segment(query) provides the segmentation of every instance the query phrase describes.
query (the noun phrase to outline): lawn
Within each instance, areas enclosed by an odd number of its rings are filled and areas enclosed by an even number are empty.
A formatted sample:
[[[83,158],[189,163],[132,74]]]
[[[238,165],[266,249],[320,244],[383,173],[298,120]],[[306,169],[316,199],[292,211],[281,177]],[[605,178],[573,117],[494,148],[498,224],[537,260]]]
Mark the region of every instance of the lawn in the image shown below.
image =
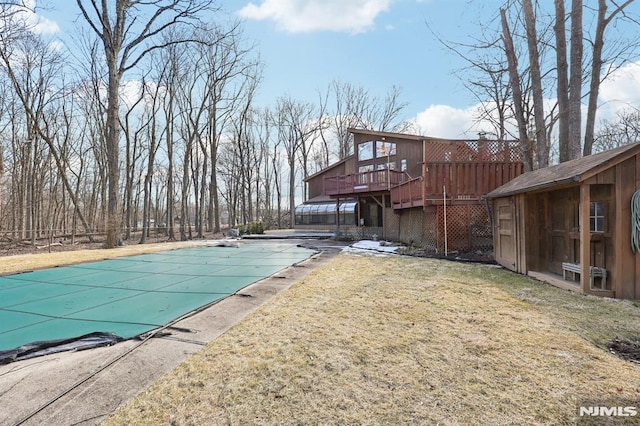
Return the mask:
[[[386,257],[358,256],[341,254],[325,264],[201,350],[107,419],[106,425],[141,424],[575,424],[579,404],[623,405],[640,400],[640,364],[622,360],[607,350],[606,343],[616,337],[628,339],[640,335],[640,309],[633,303],[572,294],[495,267],[398,256]]]

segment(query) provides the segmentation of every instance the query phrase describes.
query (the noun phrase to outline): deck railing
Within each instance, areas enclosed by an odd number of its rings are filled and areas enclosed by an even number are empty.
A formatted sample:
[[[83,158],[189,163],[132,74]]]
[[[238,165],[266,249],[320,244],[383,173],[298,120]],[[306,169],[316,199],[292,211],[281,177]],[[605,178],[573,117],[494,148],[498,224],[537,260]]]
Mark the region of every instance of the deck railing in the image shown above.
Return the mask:
[[[407,173],[390,170],[379,170],[360,173],[325,177],[323,181],[324,189],[324,194],[332,196],[387,191],[391,193],[391,202],[394,208],[406,208],[422,206],[426,204],[441,203],[443,199],[445,186],[448,200],[470,201],[477,200],[494,189],[504,184],[523,173],[523,164],[519,162],[431,162],[426,164],[423,170],[423,176],[411,179]]]
[[[392,188],[391,193],[391,204],[394,209],[415,207],[423,205],[423,177],[417,177]]]
[[[335,176],[325,177],[323,181],[324,194],[329,195],[346,195],[367,192],[371,192],[390,191],[392,187],[403,183],[410,178],[405,172],[400,172],[392,170],[376,170],[355,174],[339,175]]]
[[[425,181],[425,191],[427,198],[442,198],[444,189],[446,186],[447,198],[460,199],[477,199],[490,192],[494,189],[508,182],[523,173],[523,164],[519,162],[504,163],[500,162],[459,162],[455,163],[445,162],[426,164]]]
[[[439,204],[443,202],[445,186],[447,200],[462,202],[476,201],[494,189],[504,184],[523,173],[523,163],[473,162],[461,162],[457,163],[445,162],[428,163],[425,168],[424,177],[408,181],[391,188],[391,202],[394,209],[406,208],[422,206],[426,204]]]

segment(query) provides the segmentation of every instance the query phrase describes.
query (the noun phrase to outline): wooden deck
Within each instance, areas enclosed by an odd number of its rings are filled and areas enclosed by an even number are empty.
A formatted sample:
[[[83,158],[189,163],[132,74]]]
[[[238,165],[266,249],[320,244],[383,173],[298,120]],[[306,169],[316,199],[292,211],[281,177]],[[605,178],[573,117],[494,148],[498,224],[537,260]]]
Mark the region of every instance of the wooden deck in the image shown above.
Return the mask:
[[[477,203],[484,195],[514,178],[523,172],[522,162],[431,162],[423,165],[423,175],[412,179],[405,173],[392,170],[377,170],[354,174],[340,175],[324,177],[323,184],[324,195],[335,196],[347,196],[369,193],[389,193],[393,210],[443,204],[446,190],[446,201],[454,204]]]
[[[335,176],[325,177],[323,181],[323,186],[324,194],[332,196],[345,195],[353,195],[363,193],[389,192],[393,187],[403,183],[409,179],[408,174],[391,170],[377,170],[357,174],[339,175]]]
[[[421,176],[410,180],[402,184],[395,186],[391,189],[391,202],[393,209],[400,209],[424,206],[424,200],[425,198],[423,180]]]

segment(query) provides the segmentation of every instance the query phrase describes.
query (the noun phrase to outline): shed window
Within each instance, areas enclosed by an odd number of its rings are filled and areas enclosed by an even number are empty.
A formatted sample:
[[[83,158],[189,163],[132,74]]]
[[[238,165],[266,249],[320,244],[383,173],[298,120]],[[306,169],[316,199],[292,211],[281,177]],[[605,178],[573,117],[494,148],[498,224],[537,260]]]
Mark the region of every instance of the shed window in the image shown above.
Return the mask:
[[[604,202],[590,202],[590,231],[592,232],[601,233],[605,231],[604,227],[605,223],[605,206]]]

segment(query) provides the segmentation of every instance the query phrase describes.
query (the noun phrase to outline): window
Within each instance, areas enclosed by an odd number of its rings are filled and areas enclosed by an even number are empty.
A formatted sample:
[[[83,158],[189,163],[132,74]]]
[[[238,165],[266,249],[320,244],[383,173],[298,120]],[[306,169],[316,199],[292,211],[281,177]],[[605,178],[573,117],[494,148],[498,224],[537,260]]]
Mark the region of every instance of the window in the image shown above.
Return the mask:
[[[357,207],[357,203],[352,202],[350,203],[341,203],[339,209],[339,214],[340,224],[351,225],[356,225]]]
[[[360,174],[372,171],[374,170],[374,166],[371,164],[367,165],[358,167],[358,173]]]
[[[604,232],[605,218],[605,206],[604,202],[590,202],[590,231],[593,232],[600,233]]]
[[[388,163],[382,163],[377,165],[376,168],[378,170],[386,170],[387,168],[391,170],[396,170],[396,163],[394,162],[390,162]]]
[[[295,225],[335,225],[337,212],[335,203],[328,203],[324,204],[304,204],[300,205],[295,208]],[[353,225],[355,222],[357,203],[353,202],[348,202],[340,204],[339,210],[340,214],[340,224],[348,224]]]
[[[373,159],[374,153],[374,142],[372,141],[367,141],[369,142],[365,142],[358,144],[358,161],[363,161]]]
[[[392,156],[396,155],[396,144],[391,142],[380,141],[376,141],[376,158]]]
[[[394,156],[396,155],[396,143],[392,142],[380,141],[368,141],[357,144],[358,161],[363,161],[370,160],[374,158],[380,158]]]
[[[407,170],[407,161],[406,159],[402,159],[401,162],[401,170],[402,172],[406,172]]]

